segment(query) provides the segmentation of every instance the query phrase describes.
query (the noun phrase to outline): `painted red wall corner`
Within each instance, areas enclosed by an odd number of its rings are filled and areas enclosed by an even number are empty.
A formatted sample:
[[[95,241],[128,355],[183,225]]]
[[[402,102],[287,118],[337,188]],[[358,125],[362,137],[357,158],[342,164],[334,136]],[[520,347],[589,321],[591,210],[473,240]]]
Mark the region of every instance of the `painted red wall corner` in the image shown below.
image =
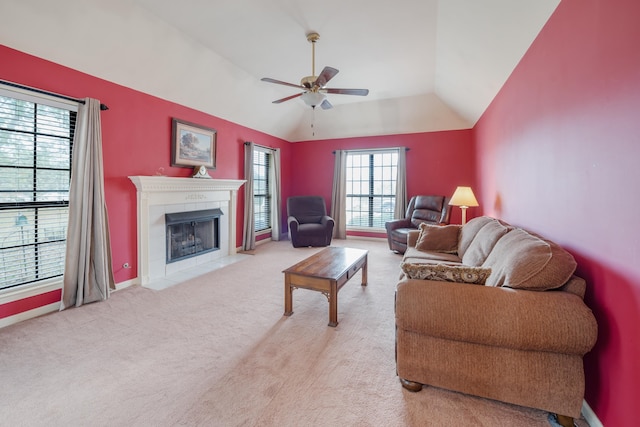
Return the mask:
[[[640,200],[636,195],[640,176],[637,160],[640,156],[638,113],[640,109],[640,25],[640,3],[634,0],[563,0],[474,129],[477,146],[479,178],[482,186],[481,201],[488,213],[551,238],[572,252],[580,264],[576,272],[587,280],[586,302],[597,318],[599,329],[597,345],[585,358],[586,400],[603,424],[609,426],[629,426],[637,424],[637,404],[640,400],[640,342],[637,331],[640,321],[640,226],[637,220]]]

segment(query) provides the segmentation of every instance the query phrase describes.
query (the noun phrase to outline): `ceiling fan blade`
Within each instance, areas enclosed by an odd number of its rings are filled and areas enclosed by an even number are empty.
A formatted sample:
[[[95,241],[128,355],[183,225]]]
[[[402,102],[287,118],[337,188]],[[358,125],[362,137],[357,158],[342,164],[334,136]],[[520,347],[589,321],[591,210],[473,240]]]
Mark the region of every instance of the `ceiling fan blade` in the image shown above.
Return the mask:
[[[324,110],[330,109],[334,107],[332,105],[327,99],[323,99],[325,100],[320,104],[320,107]]]
[[[302,89],[308,89],[303,86],[296,84],[289,83],[282,81],[277,80],[269,78],[262,78],[261,81],[283,85],[287,86],[294,87]]]
[[[299,93],[297,94],[283,98],[274,101],[271,103],[278,104],[287,101],[294,98],[299,97],[303,94],[301,93]]]
[[[364,96],[368,95],[369,91],[368,89],[346,89],[326,88],[328,89],[324,89],[321,91],[331,94],[336,94],[353,95]]]
[[[340,71],[336,69],[331,67],[326,66],[317,78],[314,85],[320,88],[324,87],[324,86]]]

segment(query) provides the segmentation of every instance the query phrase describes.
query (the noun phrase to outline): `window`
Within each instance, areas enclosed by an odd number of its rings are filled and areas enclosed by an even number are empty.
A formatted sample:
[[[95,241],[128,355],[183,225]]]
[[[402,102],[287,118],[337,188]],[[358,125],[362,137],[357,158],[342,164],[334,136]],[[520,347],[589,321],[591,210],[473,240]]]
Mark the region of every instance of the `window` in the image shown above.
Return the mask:
[[[347,153],[346,178],[346,211],[348,228],[384,228],[385,222],[392,220],[394,215],[397,172],[398,153],[397,149],[390,150],[360,151]]]
[[[254,228],[255,232],[264,231],[271,229],[271,193],[270,189],[271,161],[272,156],[271,152],[260,147],[255,147],[253,161],[253,168],[254,190],[253,196],[254,206]]]
[[[71,170],[72,145],[77,107],[29,95],[0,91],[0,289],[38,282],[63,275],[64,270],[69,202],[69,186]]]

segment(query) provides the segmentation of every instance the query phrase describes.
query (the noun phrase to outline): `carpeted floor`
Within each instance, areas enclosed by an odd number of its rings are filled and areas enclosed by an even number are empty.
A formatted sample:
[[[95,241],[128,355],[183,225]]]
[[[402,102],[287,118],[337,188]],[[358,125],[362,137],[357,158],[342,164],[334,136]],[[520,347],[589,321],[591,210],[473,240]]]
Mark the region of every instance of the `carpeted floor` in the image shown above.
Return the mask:
[[[283,317],[283,269],[321,249],[317,248],[294,249],[289,242],[274,242],[261,245],[246,259],[159,292],[136,286],[115,292],[108,301],[87,305],[16,324],[0,330],[0,424],[10,426],[456,426],[549,426],[548,413],[429,387],[415,394],[402,389],[395,374],[393,291],[399,275],[400,256],[390,252],[385,242],[351,239],[334,241],[334,245],[369,249],[369,286],[360,287],[360,272],[338,293],[338,327],[328,327],[328,304],[324,294],[300,289],[293,293],[293,316]],[[587,426],[583,419],[577,425]]]

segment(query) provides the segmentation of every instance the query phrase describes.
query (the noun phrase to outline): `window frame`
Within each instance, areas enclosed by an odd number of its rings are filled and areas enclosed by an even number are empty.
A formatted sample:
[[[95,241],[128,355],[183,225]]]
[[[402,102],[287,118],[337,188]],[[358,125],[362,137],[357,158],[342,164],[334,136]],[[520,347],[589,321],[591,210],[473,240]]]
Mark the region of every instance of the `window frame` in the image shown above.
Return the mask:
[[[347,150],[346,173],[345,206],[347,218],[346,230],[350,231],[357,231],[380,232],[385,230],[384,225],[385,221],[393,219],[397,187],[397,173],[399,150],[398,148],[383,148],[379,149],[373,149],[351,150]],[[349,167],[350,161],[349,157],[356,155],[362,156],[365,155],[369,157],[367,182],[368,190],[367,194],[362,193],[350,192],[350,183],[355,181],[358,182],[364,182],[363,180],[357,181],[350,178]],[[367,205],[368,209],[367,213],[369,225],[350,225],[350,212],[358,212],[354,210],[349,211],[349,207],[353,205],[349,203],[349,198],[361,198],[366,196],[368,199]],[[375,155],[395,154],[395,161],[390,165],[375,165]],[[392,168],[393,173],[390,174],[390,178],[384,179],[375,179],[377,169],[379,174],[384,175],[384,168]],[[391,182],[389,186],[392,192],[386,193],[383,191],[379,194],[376,193],[376,185],[380,185],[384,188],[384,182]],[[393,203],[388,212],[383,211],[383,199],[391,199]],[[380,199],[380,210],[373,208],[376,204],[376,198]],[[375,213],[380,213],[380,218],[375,220]],[[387,213],[388,218],[383,215]],[[359,212],[366,212],[361,209]]]
[[[7,201],[0,203],[0,212],[11,212],[11,215],[16,215],[15,226],[21,228],[20,232],[23,236],[27,227],[27,242],[23,237],[19,246],[4,247],[3,250],[19,248],[22,253],[22,259],[30,261],[25,268],[34,269],[25,274],[34,274],[31,279],[23,278],[21,282],[9,284],[5,276],[0,283],[0,294],[7,295],[61,282],[64,272],[64,261],[66,250],[66,231],[69,207],[69,188],[58,200],[40,201],[37,197],[43,193],[42,185],[37,182],[36,178],[41,171],[61,172],[67,176],[70,183],[72,165],[75,124],[79,102],[70,100],[62,99],[39,92],[7,85],[0,83],[0,96],[34,104],[33,127],[29,131],[9,129],[4,130],[30,136],[33,141],[33,162],[31,166],[12,166],[18,169],[33,171],[31,189],[26,191],[32,195],[32,200],[23,202]],[[69,142],[61,146],[68,151],[68,158],[62,168],[51,165],[44,166],[37,163],[38,153],[36,148],[38,143],[42,144],[47,137]],[[69,111],[69,116],[65,126],[56,129],[48,135],[37,128],[37,109],[43,106]],[[49,231],[46,227],[51,225],[44,217],[52,212],[57,215],[60,208],[67,211],[53,225],[64,224],[64,230],[53,237],[47,235]],[[48,272],[39,269],[47,267],[46,259],[52,244],[58,244],[58,249],[54,253],[56,266],[61,264],[61,269]],[[19,225],[21,213],[33,211],[33,223],[30,231],[25,224]],[[68,136],[60,136],[55,131],[61,129],[69,132]],[[33,258],[24,255],[26,250],[33,250]],[[55,188],[54,193],[60,193],[60,188]],[[11,167],[8,161],[6,166]],[[15,190],[21,189],[15,186]]]
[[[272,184],[273,153],[271,149],[265,148],[258,146],[254,146],[253,167],[253,194],[252,198],[254,205],[254,232],[257,235],[267,234],[272,232],[272,190],[273,182]],[[256,197],[263,197],[265,200],[266,211],[259,212],[256,208]],[[264,179],[256,179],[256,166],[264,168]],[[264,182],[265,193],[257,193],[258,186],[255,184],[258,182]],[[257,163],[258,153],[264,156],[265,163]],[[258,224],[266,222],[267,227],[258,229]],[[260,214],[264,219],[260,221],[257,220]]]

